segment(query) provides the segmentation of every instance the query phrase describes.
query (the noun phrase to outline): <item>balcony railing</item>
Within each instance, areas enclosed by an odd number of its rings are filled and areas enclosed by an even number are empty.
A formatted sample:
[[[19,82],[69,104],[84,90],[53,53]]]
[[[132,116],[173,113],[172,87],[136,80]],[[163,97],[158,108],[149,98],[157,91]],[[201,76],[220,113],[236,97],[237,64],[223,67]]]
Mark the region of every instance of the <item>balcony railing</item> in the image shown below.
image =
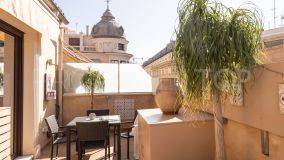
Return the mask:
[[[91,60],[87,57],[85,57],[87,56],[83,54],[77,49],[81,49],[75,46],[71,46],[65,43],[64,42],[63,50],[64,48],[64,52],[65,50],[67,54],[68,52],[68,55],[72,57],[81,62],[89,63],[93,61]]]
[[[93,46],[83,46],[83,51],[86,52],[92,52],[96,51],[96,48]]]
[[[72,47],[81,52],[95,52],[96,51],[96,47],[94,46],[72,46]]]

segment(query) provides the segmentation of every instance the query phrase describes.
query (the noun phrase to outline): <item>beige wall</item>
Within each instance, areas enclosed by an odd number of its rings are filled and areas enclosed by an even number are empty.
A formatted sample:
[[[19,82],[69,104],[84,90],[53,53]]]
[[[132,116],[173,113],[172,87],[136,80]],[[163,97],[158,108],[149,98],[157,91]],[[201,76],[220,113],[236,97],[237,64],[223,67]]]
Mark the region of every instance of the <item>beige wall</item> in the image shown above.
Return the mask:
[[[214,123],[213,116],[202,113],[196,113],[189,116],[184,116],[182,111],[176,115],[165,115],[158,109],[151,109],[149,110],[139,110],[138,122],[139,150],[139,159],[142,160],[213,160],[215,153],[214,128]]]
[[[283,62],[284,60],[284,45],[277,45],[279,46],[275,46],[267,49],[267,52],[269,52],[269,57],[267,57],[267,59],[270,63],[272,62],[276,63],[274,62]]]
[[[135,101],[135,109],[141,109],[152,108],[156,107],[154,96],[151,94],[134,94],[128,93],[130,94],[112,94],[96,95],[94,101],[94,109],[101,109],[106,108],[110,109],[110,114],[113,114],[113,107],[115,99],[134,99]],[[90,95],[64,95],[63,98],[63,123],[66,124],[74,118],[74,117],[79,116],[85,116],[86,114],[86,110],[91,108],[91,99]]]
[[[258,159],[265,159],[278,160],[284,158],[284,154],[283,150],[284,146],[284,129],[283,125],[284,119],[284,114],[280,114],[279,93],[279,84],[284,83],[283,77],[260,67],[255,70],[254,76],[254,80],[252,80],[245,85],[244,102],[242,106],[232,105],[228,99],[223,102],[223,116],[228,119],[228,123],[224,125],[225,140],[227,156],[229,160]],[[261,151],[261,140],[260,136],[261,130],[269,131],[269,150],[270,154],[269,157],[264,156]],[[280,62],[278,63],[266,64],[265,67],[282,72],[284,71],[284,62]]]
[[[284,159],[284,137],[279,136],[272,133],[269,133],[269,156],[263,155],[261,149],[261,132],[259,129],[251,127],[231,120],[229,120],[227,124],[224,125],[225,136],[225,140],[227,159],[230,160],[260,160],[264,159],[269,160],[280,160]]]
[[[223,115],[228,118],[235,121],[257,128],[259,128],[284,137],[284,129],[283,125],[284,119],[284,114],[280,114],[279,95],[279,89],[278,85],[281,83],[284,83],[284,80],[282,76],[262,68],[258,68],[255,72],[255,79],[251,81],[245,85],[246,92],[244,94],[244,106],[235,106],[226,101],[223,107]],[[284,72],[284,62],[280,63],[269,64],[265,65],[265,66],[271,69]]]
[[[37,157],[40,153],[40,149],[48,142],[46,136],[42,131],[44,117],[51,114],[54,114],[55,101],[44,101],[44,83],[43,79],[45,73],[55,74],[55,70],[54,66],[48,66],[46,69],[46,59],[53,59],[53,62],[56,62],[56,56],[58,49],[59,23],[57,19],[52,15],[36,0],[27,0],[23,1],[15,0],[2,0],[0,3],[0,18],[15,27],[24,32],[24,96],[23,109],[24,107],[23,136],[23,154],[33,154]]]

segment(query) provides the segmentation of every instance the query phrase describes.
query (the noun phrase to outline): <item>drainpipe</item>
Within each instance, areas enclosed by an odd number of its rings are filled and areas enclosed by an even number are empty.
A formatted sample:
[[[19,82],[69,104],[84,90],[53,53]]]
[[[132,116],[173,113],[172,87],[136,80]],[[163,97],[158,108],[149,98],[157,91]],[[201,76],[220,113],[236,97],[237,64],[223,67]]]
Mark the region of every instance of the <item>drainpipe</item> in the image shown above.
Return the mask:
[[[57,105],[55,106],[59,107],[59,114],[58,121],[61,126],[63,123],[63,102],[62,104],[63,96],[63,68],[63,54],[64,32],[66,28],[65,24],[61,22],[60,25],[60,30],[59,41],[58,58],[56,71],[57,79]]]
[[[120,59],[118,59],[118,94],[120,94]]]

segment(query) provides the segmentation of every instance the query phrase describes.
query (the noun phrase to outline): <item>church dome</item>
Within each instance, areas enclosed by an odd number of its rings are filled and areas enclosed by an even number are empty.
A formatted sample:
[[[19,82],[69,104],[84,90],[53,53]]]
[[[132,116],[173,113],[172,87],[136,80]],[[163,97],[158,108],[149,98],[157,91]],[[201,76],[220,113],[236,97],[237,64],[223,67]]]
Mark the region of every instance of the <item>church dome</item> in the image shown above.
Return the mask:
[[[118,23],[115,21],[115,17],[112,14],[108,8],[103,14],[100,21],[96,24],[93,26],[91,34],[94,38],[103,37],[112,37],[125,38],[124,31],[123,27]]]

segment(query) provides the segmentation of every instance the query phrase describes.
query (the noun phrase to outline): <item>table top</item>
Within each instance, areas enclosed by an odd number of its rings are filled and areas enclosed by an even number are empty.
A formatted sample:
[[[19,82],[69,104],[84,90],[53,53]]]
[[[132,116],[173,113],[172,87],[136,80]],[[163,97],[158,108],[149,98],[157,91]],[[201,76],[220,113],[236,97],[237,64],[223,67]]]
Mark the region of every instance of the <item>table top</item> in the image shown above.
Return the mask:
[[[97,117],[92,120],[87,116],[77,117],[76,117],[65,126],[70,127],[76,126],[76,122],[93,122],[97,121],[108,120],[109,122],[109,124],[119,124],[121,123],[120,116],[121,115],[109,115],[105,116],[95,116]]]

